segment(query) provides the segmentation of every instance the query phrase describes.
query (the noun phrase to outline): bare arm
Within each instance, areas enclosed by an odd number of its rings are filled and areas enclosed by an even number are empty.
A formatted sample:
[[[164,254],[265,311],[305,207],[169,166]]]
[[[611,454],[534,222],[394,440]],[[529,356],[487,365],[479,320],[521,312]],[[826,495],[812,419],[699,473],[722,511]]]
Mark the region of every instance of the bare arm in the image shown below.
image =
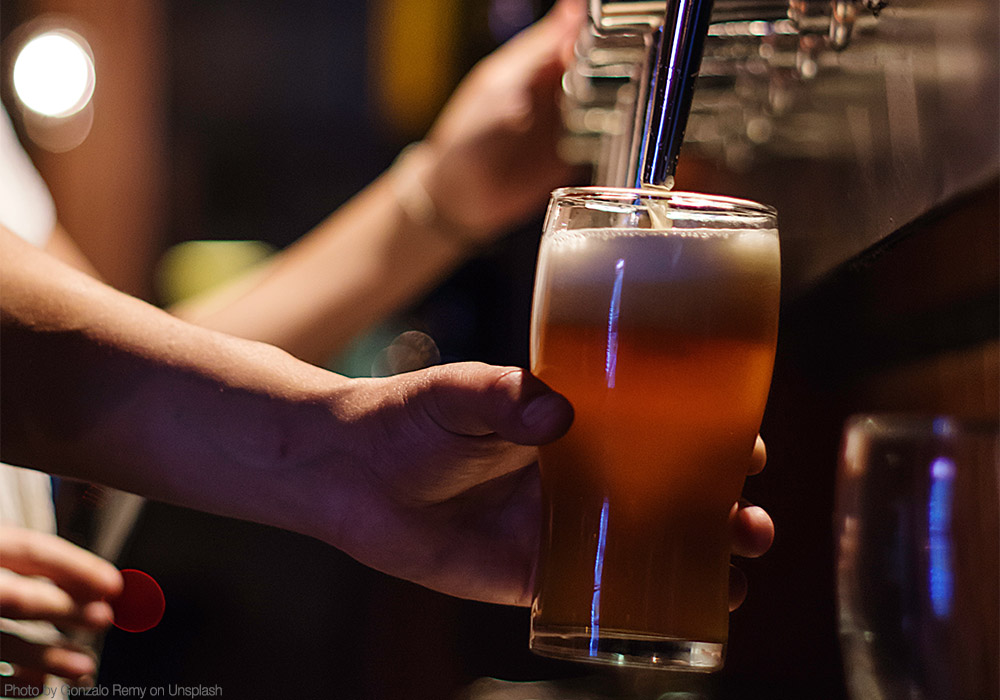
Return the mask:
[[[237,485],[235,447],[259,440],[258,448],[279,436],[267,420],[271,397],[289,405],[304,399],[305,385],[330,392],[346,380],[299,362],[275,348],[230,337],[184,323],[140,301],[117,292],[53,260],[4,230],[2,269],[2,397],[3,459],[54,473],[105,483],[172,501],[205,501],[213,490],[232,491]],[[243,415],[244,429],[240,429],[227,415]]]
[[[30,246],[0,226],[0,343],[0,411],[3,459],[217,513],[283,527],[322,539],[370,566],[448,593],[490,601],[525,604],[530,598],[540,525],[539,483],[534,446],[553,440],[567,430],[573,413],[566,401],[521,369],[470,363],[446,365],[383,379],[349,380],[300,361],[276,348],[194,326],[107,287]],[[771,520],[759,508],[733,508],[733,549],[747,555],[763,553],[771,542]]]
[[[267,342],[283,348],[302,359],[320,364],[365,329],[428,291],[473,250],[439,234],[430,227],[411,222],[395,202],[389,175],[384,175],[295,244],[235,281],[172,308],[171,312],[191,322],[242,337]]]
[[[574,172],[558,157],[557,146],[563,129],[558,102],[561,76],[582,18],[582,5],[576,0],[562,1],[554,11],[482,61],[463,81],[422,143],[399,160],[388,171],[290,247],[241,277],[170,309],[179,318],[236,336],[271,343],[309,362],[321,363],[370,326],[419,298],[477,250],[542,209],[551,189],[568,183]],[[57,226],[45,249],[55,257],[99,279],[96,270],[62,228]]]
[[[71,235],[66,231],[60,223],[58,221],[48,238],[43,249],[50,255],[76,269],[86,273],[96,279],[104,281],[90,259],[85,255]]]
[[[186,323],[65,266],[0,227],[2,341],[0,405],[2,459],[217,513],[287,528],[323,539],[373,567],[453,594],[505,602],[525,602],[530,589],[538,522],[534,445],[554,438],[568,427],[571,411],[565,401],[522,370],[475,364],[450,365],[382,380],[349,380],[297,360],[275,347],[231,337]]]
[[[558,103],[561,75],[581,20],[578,3],[565,3],[479,64],[463,81],[422,144],[306,236],[247,277],[172,309],[182,318],[238,336],[272,343],[307,361],[321,362],[370,325],[418,298],[481,246],[542,209],[551,190],[570,181],[574,173],[556,154],[562,126]],[[420,211],[424,196],[434,211]]]

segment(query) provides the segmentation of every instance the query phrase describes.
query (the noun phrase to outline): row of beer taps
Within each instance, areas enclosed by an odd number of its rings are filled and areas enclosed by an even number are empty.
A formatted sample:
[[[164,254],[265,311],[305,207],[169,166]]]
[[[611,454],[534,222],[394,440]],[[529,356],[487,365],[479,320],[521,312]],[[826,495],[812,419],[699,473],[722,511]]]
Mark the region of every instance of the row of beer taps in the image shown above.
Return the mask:
[[[590,0],[587,22],[576,45],[576,60],[564,77],[564,114],[569,135],[565,150],[570,159],[593,164],[595,185],[671,187],[690,114],[705,114],[687,140],[721,148],[728,160],[737,160],[752,144],[765,142],[772,137],[774,117],[788,110],[794,100],[796,86],[817,76],[821,53],[843,51],[857,33],[872,29],[885,0],[644,0],[638,1]]]

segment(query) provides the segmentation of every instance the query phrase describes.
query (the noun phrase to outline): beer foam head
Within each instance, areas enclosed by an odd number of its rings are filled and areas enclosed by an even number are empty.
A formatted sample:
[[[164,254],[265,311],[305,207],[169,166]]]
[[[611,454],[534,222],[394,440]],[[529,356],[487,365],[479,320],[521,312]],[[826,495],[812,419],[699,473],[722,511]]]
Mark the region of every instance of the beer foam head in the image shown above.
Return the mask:
[[[571,323],[595,323],[608,313],[608,304],[616,284],[621,287],[622,314],[637,323],[688,327],[709,321],[709,315],[743,316],[750,326],[762,325],[761,309],[771,316],[776,309],[780,282],[779,246],[776,230],[738,229],[673,229],[584,229],[553,232],[543,239],[537,275],[535,303],[552,317]]]
[[[776,275],[779,262],[779,248],[776,230],[672,229],[586,229],[558,231],[545,238],[542,243],[541,257],[556,264],[566,279],[585,284],[589,281],[606,280],[620,257],[625,259],[631,276],[646,280],[657,280],[669,277],[705,275],[724,278],[735,268],[743,274]]]

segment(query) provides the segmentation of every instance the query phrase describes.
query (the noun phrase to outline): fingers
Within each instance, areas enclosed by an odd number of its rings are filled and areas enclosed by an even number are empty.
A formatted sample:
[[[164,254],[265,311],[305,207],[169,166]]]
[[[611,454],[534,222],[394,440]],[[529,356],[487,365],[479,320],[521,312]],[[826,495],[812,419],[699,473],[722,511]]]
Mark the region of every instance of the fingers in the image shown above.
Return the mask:
[[[753,505],[744,499],[733,505],[730,514],[730,521],[732,532],[732,551],[734,555],[752,558],[762,556],[771,546],[774,536],[774,523],[764,509]],[[758,434],[748,468],[748,475],[755,475],[762,471],[766,462],[766,448],[763,439]]]
[[[734,504],[729,515],[732,534],[732,553],[737,556],[752,558],[759,557],[766,553],[773,543],[774,535],[774,525],[769,515],[764,509],[749,503],[744,498]],[[746,576],[739,568],[730,565],[729,606],[730,611],[737,609],[744,601],[747,595],[748,585]],[[766,462],[766,448],[762,439],[758,434],[747,473],[753,475],[762,472]]]
[[[731,612],[736,609],[743,603],[746,598],[748,590],[747,580],[745,574],[737,567],[730,565],[729,594],[729,611]]]
[[[101,600],[79,601],[49,581],[36,578],[30,578],[9,572],[0,572],[0,604],[4,617],[21,620],[46,620],[57,625],[66,625],[83,629],[101,630],[111,624],[113,613],[109,604]]]
[[[733,505],[730,515],[730,521],[732,533],[732,553],[738,556],[753,558],[761,556],[770,548],[774,538],[774,524],[767,512],[762,508],[742,500]]]
[[[519,445],[540,445],[556,439],[568,430],[573,418],[572,408],[568,401],[523,369],[498,367],[477,363],[458,363],[429,368],[410,380],[420,382],[422,387],[414,387],[413,407],[423,412],[441,428],[456,435],[481,436],[492,434]]]
[[[520,75],[533,70],[542,63],[552,60],[558,61],[563,66],[567,65],[572,57],[574,43],[586,16],[586,5],[580,0],[569,0],[556,3],[545,16],[510,39],[486,60],[495,63],[502,60],[505,71],[512,75]]]
[[[116,597],[123,586],[120,574],[114,566],[97,556],[61,538],[49,534],[16,527],[0,526],[0,555],[3,567],[24,576],[43,576],[78,601],[88,601]]]
[[[32,669],[13,667],[13,675],[0,677],[0,688],[4,693],[1,697],[36,698],[43,694],[46,681],[49,677],[44,673],[38,672]]]
[[[28,641],[16,635],[0,632],[0,640],[3,651],[3,661],[10,663],[18,670],[14,676],[24,682],[30,682],[47,674],[54,675],[74,682],[93,675],[96,671],[96,661],[88,654],[78,649],[65,645],[40,644]]]
[[[748,475],[754,475],[759,473],[763,470],[766,463],[766,448],[763,439],[758,434],[748,469]]]
[[[573,48],[580,31],[586,20],[586,4],[581,0],[558,0],[543,21],[550,21],[557,25],[556,34],[553,38],[553,42],[557,50],[560,62],[565,66],[571,62],[573,55]]]

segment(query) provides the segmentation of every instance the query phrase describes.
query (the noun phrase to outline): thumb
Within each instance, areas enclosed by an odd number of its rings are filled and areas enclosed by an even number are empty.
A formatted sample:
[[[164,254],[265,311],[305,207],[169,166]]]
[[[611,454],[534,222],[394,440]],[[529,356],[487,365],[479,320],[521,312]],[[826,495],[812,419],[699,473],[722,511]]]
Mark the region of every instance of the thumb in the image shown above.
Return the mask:
[[[441,428],[456,435],[479,436],[494,434],[513,443],[524,445],[537,445],[551,442],[567,431],[573,419],[573,409],[567,400],[524,369],[512,367],[500,367],[478,363],[456,363],[438,366],[416,373],[423,386],[419,394],[419,408]]]

